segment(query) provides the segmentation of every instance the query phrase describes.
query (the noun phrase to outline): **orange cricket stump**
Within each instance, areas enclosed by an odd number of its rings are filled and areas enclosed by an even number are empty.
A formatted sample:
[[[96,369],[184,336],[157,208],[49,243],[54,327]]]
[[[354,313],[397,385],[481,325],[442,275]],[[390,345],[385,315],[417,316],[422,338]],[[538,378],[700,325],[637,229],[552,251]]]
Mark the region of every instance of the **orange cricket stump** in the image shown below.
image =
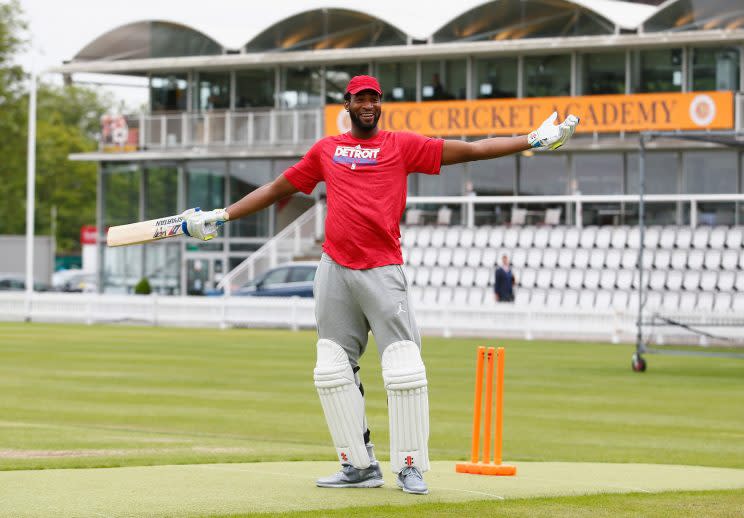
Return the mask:
[[[477,351],[473,424],[471,452],[471,462],[456,463],[456,472],[461,473],[508,476],[516,475],[516,466],[502,464],[503,397],[504,355],[504,349],[500,346],[496,352],[492,346],[487,349],[481,345]],[[485,406],[484,425],[483,454],[481,461],[478,460],[480,436],[483,384],[483,370],[484,358],[486,365]],[[496,420],[493,439],[494,447],[494,457],[491,463],[491,431],[493,400],[494,359],[496,359]]]

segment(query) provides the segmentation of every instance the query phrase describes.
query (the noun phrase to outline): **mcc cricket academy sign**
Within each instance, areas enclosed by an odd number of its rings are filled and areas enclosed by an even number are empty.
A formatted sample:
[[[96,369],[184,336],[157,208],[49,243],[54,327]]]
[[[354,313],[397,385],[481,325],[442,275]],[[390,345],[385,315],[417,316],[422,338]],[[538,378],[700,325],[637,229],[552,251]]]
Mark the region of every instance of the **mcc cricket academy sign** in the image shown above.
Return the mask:
[[[419,103],[384,103],[380,123],[382,129],[394,131],[403,130],[434,136],[480,136],[492,134],[524,134],[534,129],[555,110],[559,113],[559,120],[563,120],[569,113],[577,115],[581,120],[576,132],[617,132],[622,131],[728,129],[733,128],[733,92],[695,92],[680,93],[614,95],[459,101],[442,101]],[[350,130],[350,120],[342,104],[325,107],[325,127],[327,136],[340,134]]]

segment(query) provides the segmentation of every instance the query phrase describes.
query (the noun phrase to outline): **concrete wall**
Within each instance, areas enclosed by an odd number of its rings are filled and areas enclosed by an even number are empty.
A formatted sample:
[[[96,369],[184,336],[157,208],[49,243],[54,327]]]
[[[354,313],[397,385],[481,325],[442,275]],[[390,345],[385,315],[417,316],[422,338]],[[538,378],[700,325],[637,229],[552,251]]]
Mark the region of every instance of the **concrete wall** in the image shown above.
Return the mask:
[[[0,272],[7,273],[25,274],[26,254],[26,236],[10,235],[0,235]],[[55,241],[51,236],[35,236],[34,241],[34,281],[51,285],[51,278],[54,271]]]

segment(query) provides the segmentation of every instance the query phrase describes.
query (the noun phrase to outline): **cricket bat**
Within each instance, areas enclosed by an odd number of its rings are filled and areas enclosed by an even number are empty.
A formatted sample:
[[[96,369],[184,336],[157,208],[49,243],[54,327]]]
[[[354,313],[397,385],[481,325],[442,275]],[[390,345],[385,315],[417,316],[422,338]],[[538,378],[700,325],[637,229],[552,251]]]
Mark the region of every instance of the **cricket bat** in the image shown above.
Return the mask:
[[[179,214],[173,216],[129,224],[110,227],[107,234],[107,246],[112,247],[140,244],[162,239],[178,236],[184,233],[181,224],[184,220],[183,216]]]

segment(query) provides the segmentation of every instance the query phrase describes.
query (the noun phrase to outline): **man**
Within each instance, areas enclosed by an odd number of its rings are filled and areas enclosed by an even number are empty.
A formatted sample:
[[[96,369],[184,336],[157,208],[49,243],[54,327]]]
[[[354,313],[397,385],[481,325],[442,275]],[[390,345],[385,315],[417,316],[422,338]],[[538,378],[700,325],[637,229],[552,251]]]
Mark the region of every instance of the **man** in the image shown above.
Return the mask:
[[[497,268],[495,274],[495,279],[494,288],[495,298],[497,302],[513,302],[514,298],[513,291],[513,287],[516,281],[510,267],[508,255],[504,254],[502,257],[502,263]]]
[[[428,446],[429,420],[426,371],[420,354],[421,340],[409,299],[400,246],[399,222],[405,208],[409,173],[439,174],[441,165],[494,158],[534,148],[556,149],[572,136],[578,119],[572,115],[559,125],[555,125],[556,112],[530,135],[467,142],[429,138],[412,133],[383,131],[378,128],[383,91],[374,76],[352,77],[345,91],[345,107],[353,124],[350,133],[323,138],[314,145],[300,161],[271,182],[255,190],[227,208],[187,214],[184,228],[190,236],[206,240],[216,237],[219,224],[253,213],[299,191],[310,194],[318,182],[326,181],[327,213],[323,251],[314,286],[318,340],[314,381],[342,470],[317,482],[318,487],[378,487],[383,484],[382,473],[375,457],[366,422],[358,362],[366,348],[370,329],[375,336],[381,358],[384,385],[388,395],[390,434],[390,462],[398,484],[405,492],[417,494],[429,493],[421,474],[429,469]]]

